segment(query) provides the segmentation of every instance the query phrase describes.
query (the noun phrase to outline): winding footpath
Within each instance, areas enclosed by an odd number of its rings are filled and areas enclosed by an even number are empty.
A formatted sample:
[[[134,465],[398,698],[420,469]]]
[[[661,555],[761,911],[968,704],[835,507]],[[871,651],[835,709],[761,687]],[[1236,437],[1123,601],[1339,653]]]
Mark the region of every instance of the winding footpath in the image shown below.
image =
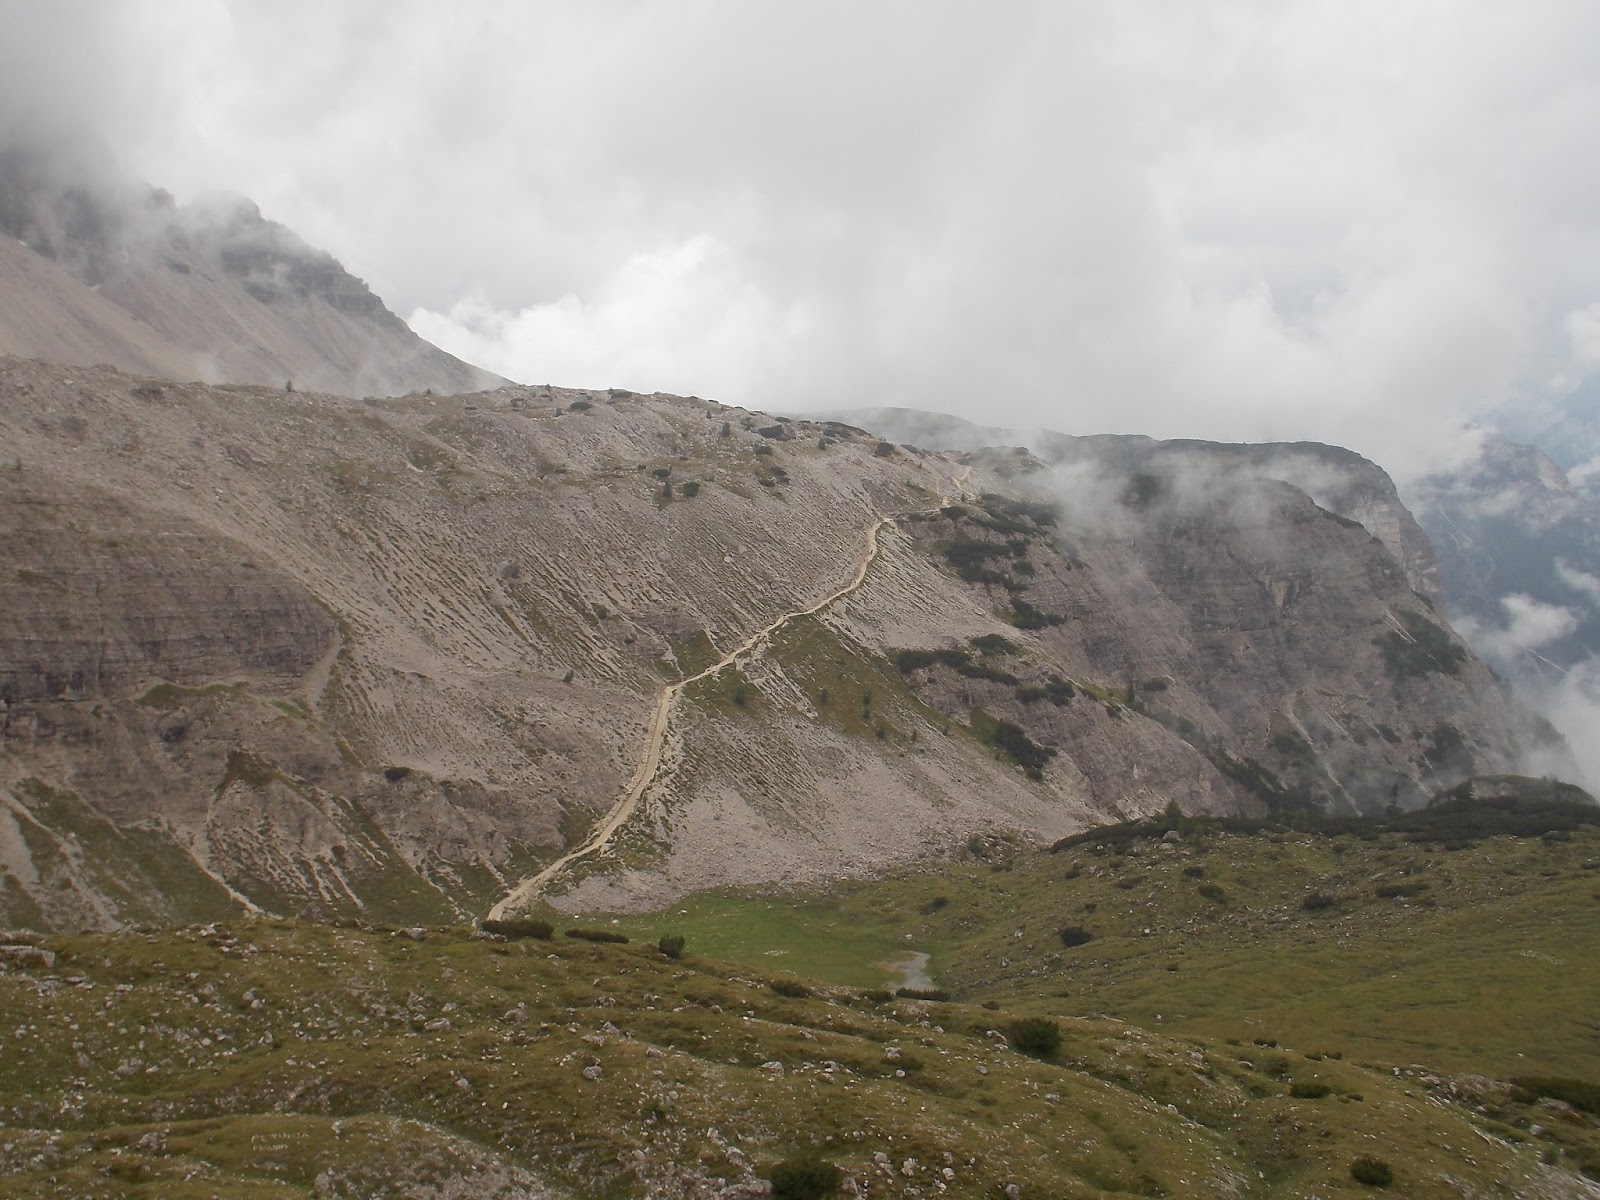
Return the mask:
[[[665,687],[659,694],[647,730],[645,752],[627,788],[609,813],[582,843],[523,881],[492,907],[487,917],[496,921],[533,900],[549,882],[572,862],[602,852],[637,810],[644,795],[660,773],[671,717],[685,688],[722,671],[758,649],[788,622],[815,614],[860,589],[880,552],[879,533],[883,527],[902,518],[884,515],[867,529],[865,548],[850,582],[807,608],[786,612],[702,670]],[[954,480],[964,493],[964,483],[972,468],[964,467]],[[947,496],[940,506],[951,501]]]

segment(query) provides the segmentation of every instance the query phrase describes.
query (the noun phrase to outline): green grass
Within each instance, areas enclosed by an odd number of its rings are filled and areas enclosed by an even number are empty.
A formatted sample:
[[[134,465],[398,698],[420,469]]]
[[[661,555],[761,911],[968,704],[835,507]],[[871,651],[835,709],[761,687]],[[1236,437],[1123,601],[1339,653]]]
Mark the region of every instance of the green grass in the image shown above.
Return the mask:
[[[900,980],[900,971],[884,965],[922,947],[905,942],[904,935],[886,923],[866,923],[846,918],[839,907],[825,898],[768,897],[736,891],[700,893],[676,904],[664,912],[642,916],[618,916],[616,928],[638,940],[654,939],[668,932],[686,937],[686,954],[743,962],[753,969],[796,974],[827,983],[864,988],[880,988]]]
[[[1192,835],[1177,850],[1161,851],[1149,837],[1133,855],[1081,844],[1059,854],[1023,853],[997,863],[972,862],[865,883],[840,883],[829,894],[721,893],[692,897],[660,915],[625,918],[621,927],[645,937],[664,923],[688,937],[690,950],[855,986],[881,986],[879,963],[913,948],[931,954],[934,980],[966,1000],[1113,1014],[1148,1026],[1218,1038],[1266,1036],[1311,1052],[1340,1048],[1347,1057],[1402,1066],[1414,1062],[1497,1075],[1576,1075],[1600,1080],[1600,1046],[1594,1039],[1590,999],[1600,992],[1600,874],[1600,831],[1586,826],[1564,841],[1498,837],[1452,851],[1389,833],[1373,840],[1285,833]],[[1093,941],[1068,949],[1057,934],[1069,924],[1093,932]],[[1412,897],[1381,898],[1373,892],[1396,887],[1417,891]],[[1331,906],[1305,909],[1307,895],[1331,896]],[[1201,893],[1220,888],[1225,905]]]
[[[1036,996],[1063,1036],[1050,1062],[1029,1058],[990,1036],[1028,1013],[955,1004],[867,1001],[857,991],[813,983],[810,997],[781,997],[766,982],[792,968],[753,970],[695,953],[672,963],[654,945],[485,940],[462,929],[430,929],[421,942],[380,928],[267,920],[140,934],[33,937],[55,966],[0,968],[0,1196],[288,1196],[331,1194],[495,1194],[495,1187],[546,1180],[572,1197],[669,1195],[695,1172],[736,1180],[794,1158],[832,1161],[869,1196],[901,1195],[907,1158],[926,1195],[934,1172],[950,1164],[949,1197],[993,1198],[1014,1182],[1025,1196],[1324,1196],[1337,1191],[1354,1157],[1370,1153],[1392,1163],[1407,1197],[1529,1193],[1541,1150],[1578,1160],[1594,1131],[1572,1121],[1538,1144],[1526,1130],[1543,1112],[1480,1080],[1453,1096],[1444,1080],[1367,1069],[1349,1060],[1289,1063],[1290,1052],[1173,1036],[1107,1017],[1075,1015]]]

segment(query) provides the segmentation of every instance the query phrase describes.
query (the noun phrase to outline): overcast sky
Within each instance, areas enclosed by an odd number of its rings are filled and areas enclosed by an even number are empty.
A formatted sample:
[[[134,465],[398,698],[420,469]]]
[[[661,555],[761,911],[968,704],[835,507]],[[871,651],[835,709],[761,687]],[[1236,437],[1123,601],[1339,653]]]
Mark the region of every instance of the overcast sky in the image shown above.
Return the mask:
[[[518,380],[694,393],[751,407],[793,409],[896,403],[953,412],[989,423],[1220,438],[1314,438],[1348,443],[1403,472],[1451,426],[1494,403],[1547,404],[1600,365],[1600,5],[1589,0],[1021,3],[504,2],[474,0],[0,0],[0,113],[12,125],[106,138],[128,169],[187,198],[210,188],[236,191],[343,260],[430,340]]]

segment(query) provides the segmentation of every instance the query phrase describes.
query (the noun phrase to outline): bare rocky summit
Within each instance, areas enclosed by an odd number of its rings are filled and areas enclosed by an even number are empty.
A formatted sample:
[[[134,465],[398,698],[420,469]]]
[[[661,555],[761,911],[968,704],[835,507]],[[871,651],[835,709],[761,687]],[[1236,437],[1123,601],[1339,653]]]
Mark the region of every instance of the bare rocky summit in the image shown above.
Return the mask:
[[[1050,840],[1092,823],[1166,808],[1228,813],[1304,805],[1341,813],[1411,805],[1470,772],[1511,770],[1533,735],[1491,674],[1464,649],[1385,541],[1259,471],[1071,470],[1012,449],[935,453],[894,446],[842,424],[785,421],[692,398],[518,387],[459,397],[418,394],[383,400],[159,381],[110,370],[0,361],[0,921],[72,928],[261,908],[423,921],[478,915],[587,837],[635,782],[664,687],[688,679],[659,732],[659,760],[615,834],[559,871],[541,892],[566,909],[655,906],[698,886],[866,875],[992,837]]]

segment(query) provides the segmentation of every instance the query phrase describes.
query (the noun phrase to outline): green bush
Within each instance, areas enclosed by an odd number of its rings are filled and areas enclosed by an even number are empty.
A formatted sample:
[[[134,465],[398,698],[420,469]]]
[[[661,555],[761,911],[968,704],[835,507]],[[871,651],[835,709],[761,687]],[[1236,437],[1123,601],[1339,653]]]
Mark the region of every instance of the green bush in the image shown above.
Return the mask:
[[[1361,1156],[1352,1161],[1349,1168],[1352,1178],[1363,1185],[1382,1188],[1387,1187],[1393,1182],[1394,1174],[1392,1167],[1382,1160],[1368,1156]]]
[[[509,938],[530,938],[548,941],[553,935],[554,929],[550,922],[533,918],[517,917],[516,918],[498,919],[486,918],[479,924],[483,930]]]
[[[667,959],[676,960],[681,959],[685,948],[686,940],[683,935],[662,935],[658,941],[658,949]]]
[[[1407,881],[1405,882],[1376,885],[1373,890],[1375,896],[1388,899],[1397,898],[1412,898],[1420,895],[1428,890],[1428,883],[1424,881]]]
[[[1224,905],[1228,902],[1225,890],[1217,884],[1207,882],[1200,884],[1197,890],[1201,896],[1215,903]]]
[[[1514,1098],[1521,1103],[1532,1103],[1544,1097],[1560,1100],[1579,1110],[1593,1114],[1600,1114],[1600,1085],[1575,1078],[1538,1076],[1516,1076],[1510,1081],[1515,1089]]]
[[[597,943],[626,944],[630,940],[627,936],[618,932],[602,929],[580,928],[573,928],[565,931],[567,937]]]
[[[987,655],[1013,655],[1019,652],[1020,646],[999,634],[992,633],[972,637],[968,639],[970,645],[981,653]]]
[[[1320,1099],[1330,1094],[1332,1090],[1331,1086],[1319,1080],[1295,1082],[1290,1089],[1290,1097],[1304,1099]]]
[[[1019,596],[1013,596],[1011,621],[1017,628],[1025,630],[1039,630],[1064,624],[1068,618],[1063,614],[1046,612],[1037,608]]]
[[[941,989],[926,989],[907,987],[902,987],[895,990],[895,995],[901,998],[937,1002],[948,1002],[951,997],[948,991]]]
[[[1011,1022],[1006,1031],[1012,1046],[1020,1052],[1041,1059],[1051,1058],[1059,1049],[1062,1043],[1062,1033],[1057,1022],[1048,1018],[1030,1017]]]
[[[790,998],[802,998],[809,997],[812,993],[810,987],[798,980],[786,978],[775,978],[769,981],[769,988],[778,995]]]
[[[802,1155],[787,1159],[771,1168],[767,1177],[772,1186],[772,1200],[821,1200],[836,1193],[843,1180],[843,1173],[839,1167],[811,1155]]]
[[[1083,945],[1093,940],[1095,934],[1081,926],[1074,925],[1061,928],[1058,932],[1058,937],[1064,947],[1071,948]]]
[[[679,490],[679,494],[686,498],[692,498],[698,495],[701,487],[700,482],[691,480],[680,485]]]
[[[1373,640],[1382,653],[1387,674],[1395,682],[1432,673],[1458,675],[1467,655],[1446,630],[1420,613],[1401,611],[1396,616],[1405,629],[1405,634],[1390,628]]]
[[[1302,901],[1302,908],[1307,911],[1318,911],[1332,907],[1337,903],[1336,898],[1327,892],[1314,892],[1305,896]]]
[[[992,735],[993,744],[1033,778],[1042,776],[1042,769],[1057,752],[1054,748],[1044,747],[1034,742],[1021,727],[1012,722],[1003,719],[996,722]]]

